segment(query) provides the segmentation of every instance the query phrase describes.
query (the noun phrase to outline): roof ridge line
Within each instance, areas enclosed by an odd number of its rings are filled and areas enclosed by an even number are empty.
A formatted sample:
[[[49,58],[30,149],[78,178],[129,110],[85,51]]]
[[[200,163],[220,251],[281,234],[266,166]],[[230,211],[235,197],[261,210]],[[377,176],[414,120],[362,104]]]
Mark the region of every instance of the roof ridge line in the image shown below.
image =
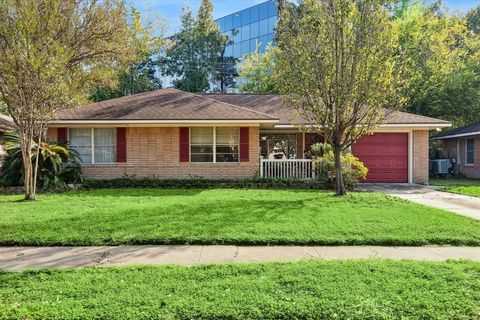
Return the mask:
[[[245,110],[258,114],[262,115],[274,120],[279,120],[279,118],[273,117],[269,115],[262,112],[257,111],[252,109],[240,106],[230,103],[213,99],[202,95],[197,93],[188,92],[174,88],[172,89],[177,90],[188,94],[193,95],[200,98],[205,98],[213,102],[218,103],[219,103],[234,107],[238,109]]]

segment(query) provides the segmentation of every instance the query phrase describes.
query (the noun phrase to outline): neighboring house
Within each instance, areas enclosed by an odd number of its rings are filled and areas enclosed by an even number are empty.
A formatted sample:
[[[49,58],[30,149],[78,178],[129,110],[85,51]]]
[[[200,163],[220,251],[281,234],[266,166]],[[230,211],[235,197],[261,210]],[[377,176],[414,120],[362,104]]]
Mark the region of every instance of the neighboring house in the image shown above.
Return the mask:
[[[48,133],[51,140],[66,141],[81,154],[84,174],[90,178],[116,178],[126,174],[141,177],[178,178],[200,177],[209,178],[248,178],[259,174],[260,157],[269,158],[302,159],[313,143],[322,141],[322,136],[298,131],[293,124],[302,122],[295,111],[283,104],[280,95],[232,94],[194,94],[168,88],[92,104],[80,108],[66,110],[59,113],[56,120],[50,123]],[[393,112],[384,123],[371,135],[364,136],[352,146],[352,152],[362,160],[370,170],[367,178],[367,182],[400,182],[423,183],[428,181],[428,164],[429,130],[451,126],[450,122],[401,112]]]
[[[475,123],[463,126],[450,131],[439,134],[432,138],[432,140],[439,140],[443,141],[443,147],[448,157],[456,162],[458,172],[469,178],[480,178],[480,121]]]

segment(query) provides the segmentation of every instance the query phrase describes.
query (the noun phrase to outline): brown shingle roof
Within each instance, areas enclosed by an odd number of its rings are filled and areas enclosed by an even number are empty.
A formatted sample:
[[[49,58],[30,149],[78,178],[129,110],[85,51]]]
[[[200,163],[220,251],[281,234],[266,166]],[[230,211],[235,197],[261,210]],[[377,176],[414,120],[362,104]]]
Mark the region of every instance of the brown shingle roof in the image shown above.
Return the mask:
[[[166,88],[140,94],[118,98],[91,104],[78,108],[63,110],[57,114],[58,120],[180,120],[276,120],[275,116],[270,116],[261,112],[247,109],[243,107],[223,102],[204,96],[185,92],[171,88]]]
[[[302,123],[303,119],[298,115],[296,111],[284,104],[280,95],[270,94],[245,94],[205,94],[204,95],[216,100],[229,103],[259,111],[271,115],[276,115],[279,119],[279,124]],[[449,122],[444,120],[427,117],[399,111],[393,111],[388,116],[386,120],[386,124],[449,124]]]
[[[140,94],[133,95],[91,104],[78,108],[64,110],[57,114],[59,122],[71,120],[102,120],[111,121],[138,120],[171,120],[178,121],[201,120],[244,120],[273,121],[278,120],[278,124],[303,123],[302,119],[294,109],[284,104],[280,95],[274,94],[196,94],[184,92],[173,88],[166,88]],[[449,125],[448,121],[421,116],[403,112],[395,111],[390,114],[387,119],[386,124]]]

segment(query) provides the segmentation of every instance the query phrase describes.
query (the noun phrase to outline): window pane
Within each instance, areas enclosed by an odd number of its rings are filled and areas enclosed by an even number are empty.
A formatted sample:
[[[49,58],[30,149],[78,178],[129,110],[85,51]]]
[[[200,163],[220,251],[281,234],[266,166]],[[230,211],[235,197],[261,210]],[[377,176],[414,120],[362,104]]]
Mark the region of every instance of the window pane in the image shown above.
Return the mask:
[[[82,163],[92,163],[91,135],[91,128],[70,128],[69,131],[69,141],[70,147],[78,152],[80,159]]]
[[[250,9],[250,23],[258,21],[259,17],[259,6],[255,6],[251,8]]]
[[[241,17],[240,13],[235,13],[237,14],[233,14],[233,28],[237,28],[241,27]]]
[[[467,144],[466,149],[466,163],[469,164],[474,164],[474,139],[468,139],[466,143]]]
[[[238,162],[238,153],[232,154],[218,154],[217,152],[216,161],[219,162]]]
[[[261,53],[265,52],[265,49],[268,42],[268,35],[264,36],[263,36],[259,38],[259,52]]]
[[[259,34],[260,36],[265,35],[272,32],[269,31],[268,24],[268,19],[264,19],[259,22]]]
[[[242,56],[247,55],[250,53],[249,45],[249,41],[248,40],[241,43]]]
[[[191,152],[192,154],[199,153],[212,153],[213,155],[213,145],[192,145],[191,148]]]
[[[277,20],[277,17],[275,16],[268,19],[268,25],[269,33],[273,33],[275,29]]]
[[[249,9],[244,9],[246,10],[241,11],[241,14],[242,26],[248,25],[250,22],[250,14]]]
[[[216,162],[238,162],[238,128],[234,127],[218,127],[216,130]]]
[[[226,17],[225,18],[225,30],[227,31],[231,31],[233,28],[233,17],[234,16],[230,15]]]
[[[259,14],[259,20],[262,20],[268,18],[269,14],[269,4],[270,3],[267,2],[263,3],[258,6]]]
[[[241,37],[242,41],[248,40],[250,37],[250,25],[246,25],[246,26],[241,27]]]
[[[226,145],[218,145],[217,143],[216,151],[217,155],[220,154],[227,154],[238,153],[238,145],[234,145],[230,146]]]
[[[242,34],[241,29],[235,29],[236,32],[237,30],[236,34],[231,37],[232,40],[233,38],[234,43],[240,43],[241,41]]]
[[[193,154],[192,152],[191,157],[191,162],[213,162],[213,154]]]
[[[257,43],[257,38],[254,38],[249,40],[250,44],[250,52],[252,53],[256,51]]]
[[[250,25],[250,38],[253,38],[258,37],[259,33],[259,22],[255,22]]]
[[[218,144],[237,145],[238,143],[238,128],[219,127],[216,131],[217,136],[216,138],[217,146]]]
[[[240,58],[242,56],[241,53],[241,45],[240,43],[236,43],[235,45],[234,43],[233,50],[233,56],[236,58]]]
[[[195,127],[191,129],[191,162],[213,162],[213,128],[209,127]]]
[[[226,31],[226,25],[225,20],[226,20],[225,18],[221,18],[217,21],[219,25],[219,29],[221,33],[222,31],[222,33]]]
[[[276,1],[269,1],[268,6],[269,4],[269,15],[270,17],[273,16],[277,15],[277,6]]]
[[[95,163],[111,163],[116,162],[116,130],[113,128],[94,128],[94,145]]]
[[[225,56],[228,57],[234,56],[233,55],[233,45],[230,45],[226,47],[225,50]]]

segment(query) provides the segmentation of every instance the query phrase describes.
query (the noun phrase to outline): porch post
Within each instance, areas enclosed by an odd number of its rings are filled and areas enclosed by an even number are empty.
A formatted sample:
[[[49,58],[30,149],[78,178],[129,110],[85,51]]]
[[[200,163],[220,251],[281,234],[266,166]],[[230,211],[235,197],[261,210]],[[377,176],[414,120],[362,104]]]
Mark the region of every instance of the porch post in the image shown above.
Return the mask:
[[[263,156],[260,156],[260,176],[262,179],[264,175],[263,168]]]

